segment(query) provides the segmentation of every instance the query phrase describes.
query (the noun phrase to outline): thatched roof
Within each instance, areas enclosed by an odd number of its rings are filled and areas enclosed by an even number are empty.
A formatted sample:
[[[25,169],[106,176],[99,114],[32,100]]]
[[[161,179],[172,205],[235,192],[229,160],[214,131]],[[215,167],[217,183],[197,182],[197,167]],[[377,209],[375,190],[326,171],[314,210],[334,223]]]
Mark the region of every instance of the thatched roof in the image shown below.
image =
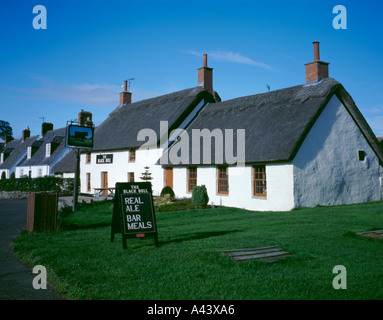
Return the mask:
[[[160,121],[168,121],[169,127],[169,131],[179,126],[188,115],[198,104],[204,98],[206,102],[214,102],[214,97],[201,87],[197,87],[188,89],[157,97],[119,106],[112,112],[104,122],[95,129],[94,144],[93,151],[117,150],[138,147],[146,142],[137,140],[137,134],[142,129],[149,128],[156,132],[158,139],[160,139]]]
[[[295,156],[308,133],[330,99],[335,93],[346,107],[368,142],[383,163],[383,155],[376,138],[371,129],[351,98],[342,85],[332,78],[325,78],[318,83],[310,85],[301,85],[264,93],[211,104],[207,105],[187,131],[191,138],[193,129],[207,129],[211,131],[217,128],[222,129],[233,129],[234,133],[239,129],[245,129],[245,163],[258,163],[291,161]],[[192,151],[190,142],[188,162],[178,165],[197,164],[192,157]],[[212,139],[212,164],[217,163],[214,158],[214,139]],[[237,139],[234,134],[234,151],[237,150]],[[164,163],[168,156],[165,152],[160,163]],[[201,156],[198,164],[203,164],[202,151],[201,147]],[[224,159],[222,163],[231,163]],[[178,146],[176,142],[172,148]],[[222,149],[225,150],[225,141]]]

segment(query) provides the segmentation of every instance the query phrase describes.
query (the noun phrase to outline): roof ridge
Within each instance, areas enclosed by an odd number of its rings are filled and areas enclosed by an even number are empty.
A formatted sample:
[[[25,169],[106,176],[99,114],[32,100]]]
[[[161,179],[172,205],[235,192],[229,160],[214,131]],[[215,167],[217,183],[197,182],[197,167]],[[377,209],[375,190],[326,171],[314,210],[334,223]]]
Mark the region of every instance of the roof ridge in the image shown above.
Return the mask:
[[[201,91],[206,90],[200,86],[196,86],[194,87],[180,90],[169,93],[162,94],[154,97],[148,98],[130,103],[121,104],[116,107],[113,111],[109,113],[108,117],[120,112],[120,111],[124,109],[124,106],[128,105],[130,107],[128,108],[133,108],[138,105],[146,103],[150,103],[150,102],[158,99],[162,99],[169,96],[178,94],[183,93],[185,92],[199,89],[199,91]]]

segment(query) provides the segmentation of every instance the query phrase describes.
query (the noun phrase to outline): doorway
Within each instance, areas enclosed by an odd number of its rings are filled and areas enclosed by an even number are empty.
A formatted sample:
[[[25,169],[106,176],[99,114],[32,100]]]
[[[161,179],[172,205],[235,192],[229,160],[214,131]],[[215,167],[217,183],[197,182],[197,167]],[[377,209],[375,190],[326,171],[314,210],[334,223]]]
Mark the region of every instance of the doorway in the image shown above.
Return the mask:
[[[101,187],[104,188],[108,188],[108,172],[101,172]],[[103,194],[106,195],[108,194],[108,190],[103,190]]]
[[[173,190],[173,169],[172,167],[169,167],[165,168],[165,186],[168,186],[172,188]]]

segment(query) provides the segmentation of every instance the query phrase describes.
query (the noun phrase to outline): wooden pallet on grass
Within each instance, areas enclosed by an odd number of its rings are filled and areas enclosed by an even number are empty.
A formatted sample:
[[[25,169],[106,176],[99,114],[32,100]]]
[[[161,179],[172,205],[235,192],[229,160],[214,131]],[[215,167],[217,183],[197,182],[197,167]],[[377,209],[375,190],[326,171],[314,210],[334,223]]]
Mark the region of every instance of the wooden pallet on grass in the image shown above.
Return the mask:
[[[272,262],[287,258],[290,254],[275,246],[268,246],[270,247],[251,248],[237,249],[220,251],[225,255],[229,256],[233,261],[238,262],[242,262],[252,260],[262,260],[265,262]]]

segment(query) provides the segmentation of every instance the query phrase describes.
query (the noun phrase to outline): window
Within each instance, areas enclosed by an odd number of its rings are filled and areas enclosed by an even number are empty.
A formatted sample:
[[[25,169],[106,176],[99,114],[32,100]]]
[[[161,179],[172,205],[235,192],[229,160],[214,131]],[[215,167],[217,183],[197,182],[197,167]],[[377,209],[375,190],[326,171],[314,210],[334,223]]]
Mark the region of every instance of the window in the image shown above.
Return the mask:
[[[51,143],[47,143],[46,146],[46,157],[50,157],[51,153]]]
[[[91,190],[91,173],[86,173],[87,181],[87,191],[90,192]]]
[[[33,147],[29,146],[27,152],[27,159],[30,159],[32,155],[32,148]]]
[[[197,184],[197,168],[188,168],[188,192],[192,192],[193,186],[194,188]]]
[[[256,196],[260,196],[265,197],[267,196],[267,192],[266,175],[265,165],[260,165],[258,166],[254,166],[253,169],[253,195]]]
[[[358,150],[358,155],[359,161],[364,161],[365,159],[365,152],[362,150]]]
[[[38,177],[42,177],[42,169],[40,168],[38,168],[38,172],[37,175]]]
[[[228,174],[228,167],[219,167],[218,170],[218,194],[227,194],[229,193]]]
[[[24,174],[24,170],[22,169],[20,169],[20,176],[21,178]]]
[[[86,153],[86,164],[90,164],[91,162],[91,153]]]
[[[128,182],[134,182],[135,181],[134,176],[134,172],[128,172]]]
[[[136,149],[130,149],[129,152],[129,162],[135,162],[136,158]]]

